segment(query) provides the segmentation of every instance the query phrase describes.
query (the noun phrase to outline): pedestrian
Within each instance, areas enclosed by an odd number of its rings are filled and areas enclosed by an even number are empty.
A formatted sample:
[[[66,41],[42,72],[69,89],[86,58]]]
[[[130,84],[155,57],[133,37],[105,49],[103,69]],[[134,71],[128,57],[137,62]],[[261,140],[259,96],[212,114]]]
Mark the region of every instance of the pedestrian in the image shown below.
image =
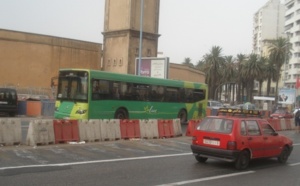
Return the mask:
[[[296,133],[299,133],[300,131],[300,108],[296,108],[293,113],[294,115],[295,125],[296,129]]]

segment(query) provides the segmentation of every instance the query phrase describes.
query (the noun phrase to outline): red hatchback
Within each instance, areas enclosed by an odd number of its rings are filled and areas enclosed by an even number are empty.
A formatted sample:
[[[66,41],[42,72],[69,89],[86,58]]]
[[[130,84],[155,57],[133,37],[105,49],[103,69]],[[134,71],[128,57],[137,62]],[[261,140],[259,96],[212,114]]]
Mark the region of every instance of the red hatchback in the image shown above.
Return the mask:
[[[259,112],[254,110],[244,110],[227,108],[225,109],[220,109],[219,112],[227,112],[232,114],[232,116],[209,116],[200,122],[193,134],[191,149],[195,157],[198,162],[205,162],[209,158],[224,160],[230,162],[234,162],[237,169],[242,170],[247,168],[251,159],[262,158],[271,158],[276,157],[280,163],[284,163],[286,162],[293,149],[293,143],[291,139],[277,133],[268,122],[267,120],[259,118],[258,116]],[[257,117],[247,117],[256,115]]]

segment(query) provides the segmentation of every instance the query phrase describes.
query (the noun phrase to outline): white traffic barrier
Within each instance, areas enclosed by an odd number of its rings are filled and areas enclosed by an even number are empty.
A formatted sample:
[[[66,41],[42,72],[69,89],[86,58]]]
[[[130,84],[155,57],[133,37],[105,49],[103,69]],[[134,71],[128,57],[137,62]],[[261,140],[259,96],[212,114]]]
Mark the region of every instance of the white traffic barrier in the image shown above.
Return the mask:
[[[42,119],[40,120],[33,120],[30,122],[27,134],[26,140],[26,144],[30,146],[43,145],[54,144],[55,141],[53,124],[53,120],[49,119]]]
[[[121,139],[120,122],[120,120],[118,119],[112,119],[110,120],[106,119],[102,119],[104,120],[100,120],[100,131],[101,135],[100,135],[102,140],[116,140]]]
[[[96,141],[100,141],[101,139],[100,124],[100,120],[96,119],[93,119],[89,120],[89,122],[91,126],[92,127],[90,127],[93,133],[93,140]]]
[[[286,124],[286,119],[280,119],[280,122],[281,130],[286,130],[287,129]]]
[[[156,138],[160,137],[159,136],[158,129],[158,124],[157,119],[150,119],[148,120],[140,120],[140,128],[141,138],[151,139]]]
[[[177,119],[173,119],[173,124],[174,132],[174,136],[182,136],[182,129],[181,125],[180,120],[178,117]]]
[[[79,133],[79,140],[82,141],[89,142],[93,141],[94,137],[93,132],[91,126],[89,122],[89,120],[80,120],[78,121]]]
[[[4,119],[0,119],[0,143],[6,145],[17,145],[21,143],[22,134],[21,131],[21,123],[20,119],[16,119],[6,118]]]
[[[80,120],[79,123],[79,135],[80,141],[90,142],[99,141],[101,140],[100,127],[100,120]]]

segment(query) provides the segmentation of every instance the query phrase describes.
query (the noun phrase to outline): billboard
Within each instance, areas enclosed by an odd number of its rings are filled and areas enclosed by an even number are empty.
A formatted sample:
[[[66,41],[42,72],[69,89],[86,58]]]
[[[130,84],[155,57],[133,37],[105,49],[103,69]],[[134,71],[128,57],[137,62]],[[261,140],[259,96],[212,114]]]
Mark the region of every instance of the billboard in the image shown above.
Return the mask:
[[[135,66],[136,68],[135,73],[136,75],[150,77],[167,79],[168,78],[169,66],[169,58],[162,58],[150,57],[148,58],[142,58],[140,64],[139,63],[139,58],[136,58],[135,62]]]
[[[283,104],[293,104],[295,103],[295,99],[296,91],[295,89],[283,88],[281,89],[279,89],[278,102],[278,103]]]

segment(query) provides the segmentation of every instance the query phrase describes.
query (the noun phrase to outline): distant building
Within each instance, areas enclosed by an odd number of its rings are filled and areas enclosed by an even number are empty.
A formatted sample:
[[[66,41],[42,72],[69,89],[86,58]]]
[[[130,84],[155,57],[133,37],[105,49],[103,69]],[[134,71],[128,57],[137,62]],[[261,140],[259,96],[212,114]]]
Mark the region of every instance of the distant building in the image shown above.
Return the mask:
[[[261,56],[269,56],[269,41],[276,39],[280,37],[285,37],[286,35],[284,32],[284,20],[285,8],[283,4],[281,4],[280,0],[270,0],[254,14],[253,21],[253,53],[257,54]],[[264,81],[262,87],[262,92],[265,96],[268,82]],[[275,82],[271,82],[271,94],[275,94],[275,86],[276,86]],[[258,90],[259,83],[255,81],[255,90]],[[279,83],[279,87],[283,87],[282,81],[283,75]]]
[[[290,88],[295,88],[295,86],[297,78],[300,78],[300,1],[298,0],[285,0],[286,13],[285,14],[285,25],[284,30],[287,35],[287,36],[292,47],[291,52],[292,53],[289,57],[288,64],[286,68],[286,78],[285,85]]]

